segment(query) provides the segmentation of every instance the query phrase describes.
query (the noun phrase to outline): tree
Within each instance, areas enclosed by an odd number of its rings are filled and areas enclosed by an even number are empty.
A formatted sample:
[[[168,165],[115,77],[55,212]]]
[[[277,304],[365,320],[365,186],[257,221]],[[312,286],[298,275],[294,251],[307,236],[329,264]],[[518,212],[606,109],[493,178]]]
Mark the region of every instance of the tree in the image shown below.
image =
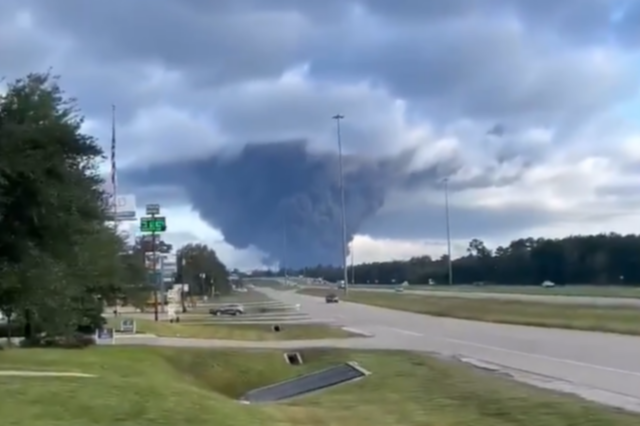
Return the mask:
[[[35,328],[53,335],[69,334],[79,326],[99,322],[103,300],[114,295],[122,270],[118,255],[122,249],[122,240],[107,226],[102,183],[97,167],[104,154],[95,139],[81,132],[83,120],[72,99],[66,97],[54,76],[47,73],[29,75],[10,84],[7,93],[0,97],[0,299],[3,312],[13,313],[17,321],[23,323],[25,337],[33,337]]]
[[[466,255],[453,261],[454,283],[461,284],[479,282],[502,284],[523,284],[538,285],[547,279],[558,284],[631,285],[640,285],[640,235],[623,235],[612,233],[586,236],[572,236],[560,239],[536,238],[531,237],[518,239],[505,246],[501,246],[492,251],[480,239],[474,239],[470,242]],[[447,282],[447,256],[435,260],[426,255],[403,261],[379,262],[355,265],[355,274],[358,283],[384,284],[407,281],[414,284],[427,284],[430,279],[440,284]],[[294,273],[336,281],[343,277],[340,267],[318,265]]]
[[[204,295],[209,295],[213,293],[226,294],[231,291],[231,286],[229,282],[229,274],[227,268],[219,259],[215,251],[206,245],[200,244],[188,244],[177,250],[178,264],[178,271],[176,279],[179,283],[189,284],[189,290],[191,294]]]

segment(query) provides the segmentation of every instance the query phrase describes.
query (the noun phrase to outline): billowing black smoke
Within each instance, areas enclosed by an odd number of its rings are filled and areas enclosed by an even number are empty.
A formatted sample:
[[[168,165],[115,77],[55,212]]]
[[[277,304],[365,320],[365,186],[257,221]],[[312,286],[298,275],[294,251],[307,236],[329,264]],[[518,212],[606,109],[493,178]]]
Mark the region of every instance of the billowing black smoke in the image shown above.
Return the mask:
[[[238,248],[245,248],[252,245],[269,254],[268,261],[281,261],[290,267],[301,267],[317,264],[340,264],[342,256],[341,204],[339,162],[337,154],[310,152],[302,141],[250,144],[232,155],[218,155],[194,161],[148,169],[129,176],[137,184],[170,184],[182,186],[188,194],[195,209],[213,226],[221,230],[227,242]],[[406,156],[383,159],[370,159],[348,155],[343,158],[347,233],[349,241],[366,219],[374,215],[383,206],[388,189],[409,183],[402,169],[408,162]],[[437,181],[436,170],[420,171],[420,180]]]

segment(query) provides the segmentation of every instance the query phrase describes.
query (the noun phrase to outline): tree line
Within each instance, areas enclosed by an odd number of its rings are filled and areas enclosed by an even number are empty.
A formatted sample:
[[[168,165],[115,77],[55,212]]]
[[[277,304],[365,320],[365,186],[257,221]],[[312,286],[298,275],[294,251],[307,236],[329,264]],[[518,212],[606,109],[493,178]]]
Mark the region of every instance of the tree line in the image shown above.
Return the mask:
[[[469,242],[466,255],[452,261],[452,280],[454,284],[467,284],[538,285],[547,280],[559,285],[582,284],[605,285],[640,285],[640,235],[623,235],[610,233],[594,235],[577,235],[558,239],[540,238],[521,238],[491,250],[480,239],[474,239]],[[356,265],[354,269],[349,268],[348,275],[350,279],[354,275],[356,283],[385,284],[408,282],[412,284],[445,284],[449,283],[448,260],[446,255],[436,259],[426,256],[415,257],[408,260],[367,263]],[[272,272],[266,271],[260,272],[267,275],[303,275],[308,277],[321,278],[334,282],[342,279],[342,269],[334,266],[319,265],[302,269]]]
[[[204,244],[194,244],[190,243],[180,248],[177,252],[177,266],[176,283],[184,283],[189,285],[189,293],[192,295],[205,296],[221,295],[230,293],[232,289],[229,279],[229,272],[226,266],[218,257],[216,251]]]
[[[0,96],[0,313],[1,329],[9,338],[13,332],[25,337],[25,341],[39,344],[45,339],[74,339],[81,332],[96,329],[104,325],[103,308],[124,298],[142,294],[149,295],[151,287],[140,246],[129,247],[110,221],[103,177],[99,171],[99,165],[106,157],[96,139],[82,130],[83,117],[74,99],[67,96],[61,88],[57,77],[47,73],[34,73],[8,84],[6,92]],[[186,265],[196,262],[197,266],[183,268],[182,277],[195,283],[192,270],[205,273],[210,282],[222,282],[226,269],[211,249],[199,247]],[[186,247],[184,253],[194,253],[194,249]]]

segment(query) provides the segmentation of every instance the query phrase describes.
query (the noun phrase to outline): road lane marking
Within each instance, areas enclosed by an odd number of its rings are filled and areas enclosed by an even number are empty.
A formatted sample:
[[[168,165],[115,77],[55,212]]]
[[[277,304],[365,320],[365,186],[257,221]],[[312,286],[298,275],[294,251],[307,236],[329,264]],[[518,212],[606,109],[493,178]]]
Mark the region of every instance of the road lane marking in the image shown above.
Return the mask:
[[[577,361],[563,358],[559,358],[540,354],[535,354],[483,344],[462,340],[447,338],[443,338],[443,340],[455,343],[491,350],[538,359],[563,363],[571,365],[590,368],[615,373],[640,377],[640,372],[632,371],[610,367],[603,366]]]
[[[374,334],[356,328],[348,327],[342,327],[342,330],[349,332],[353,334],[356,334],[368,337],[374,337]]]
[[[400,333],[408,335],[417,336],[424,336],[421,334],[416,332],[400,329],[392,327],[384,326],[383,325],[384,328]]]

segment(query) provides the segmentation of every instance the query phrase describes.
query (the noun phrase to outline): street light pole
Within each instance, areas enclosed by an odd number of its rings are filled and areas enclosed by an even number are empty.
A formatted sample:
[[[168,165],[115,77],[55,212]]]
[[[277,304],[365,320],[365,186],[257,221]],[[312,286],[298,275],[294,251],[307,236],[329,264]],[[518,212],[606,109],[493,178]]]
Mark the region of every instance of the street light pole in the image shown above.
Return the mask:
[[[340,121],[345,117],[339,114],[337,114],[332,117],[336,122],[337,138],[338,146],[340,183],[341,205],[342,227],[342,252],[344,291],[347,295],[349,285],[347,267],[347,241],[346,222],[345,199],[344,183],[343,164],[342,150],[341,131]]]
[[[448,279],[449,285],[453,285],[453,278],[451,246],[450,220],[449,201],[449,189],[448,185],[449,181],[447,177],[444,180],[445,212],[446,216],[446,228],[447,244],[448,266]]]
[[[355,284],[355,274],[354,255],[354,247],[353,240],[350,246],[350,253],[351,273],[351,283],[352,285]]]
[[[288,248],[286,220],[285,219],[283,226],[283,253],[282,264],[284,280],[284,285],[288,285],[287,261],[287,254]]]

